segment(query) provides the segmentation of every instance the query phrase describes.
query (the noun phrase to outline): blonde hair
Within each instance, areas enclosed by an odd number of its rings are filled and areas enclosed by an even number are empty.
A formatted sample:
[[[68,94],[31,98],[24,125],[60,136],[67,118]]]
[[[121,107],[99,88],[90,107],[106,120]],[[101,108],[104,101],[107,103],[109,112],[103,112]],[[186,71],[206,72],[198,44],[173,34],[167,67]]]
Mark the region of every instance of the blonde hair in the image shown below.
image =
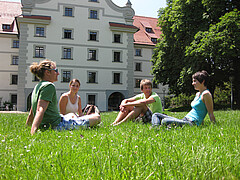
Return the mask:
[[[54,68],[56,65],[56,63],[48,59],[45,59],[45,60],[38,62],[40,63],[34,62],[33,61],[32,65],[30,65],[30,72],[32,73],[38,78],[42,80],[43,79],[45,70],[49,70]]]
[[[151,81],[147,79],[143,79],[142,81],[141,79],[140,85],[140,89],[143,90],[143,85],[150,85],[152,89],[152,82]]]

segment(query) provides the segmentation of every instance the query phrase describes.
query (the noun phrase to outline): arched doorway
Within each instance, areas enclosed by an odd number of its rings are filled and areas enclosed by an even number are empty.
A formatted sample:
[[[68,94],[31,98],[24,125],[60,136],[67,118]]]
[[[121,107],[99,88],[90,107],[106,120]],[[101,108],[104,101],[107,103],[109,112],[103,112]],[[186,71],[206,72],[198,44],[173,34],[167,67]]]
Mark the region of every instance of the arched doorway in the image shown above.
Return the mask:
[[[30,93],[27,98],[27,111],[30,111],[31,105],[31,99],[32,93]]]
[[[108,99],[108,111],[114,111],[119,110],[119,106],[121,103],[121,102],[124,98],[123,94],[118,92],[115,92],[111,94]]]

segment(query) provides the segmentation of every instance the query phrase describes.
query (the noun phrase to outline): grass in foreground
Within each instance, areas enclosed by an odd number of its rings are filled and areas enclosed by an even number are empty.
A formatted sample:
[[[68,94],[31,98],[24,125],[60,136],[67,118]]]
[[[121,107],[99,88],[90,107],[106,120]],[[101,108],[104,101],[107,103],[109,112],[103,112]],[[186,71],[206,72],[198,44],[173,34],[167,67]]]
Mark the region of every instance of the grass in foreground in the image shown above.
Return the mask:
[[[216,111],[215,114],[218,123],[214,125],[209,122],[209,118],[206,118],[204,126],[198,127],[187,127],[189,126],[167,129],[166,127],[152,128],[150,124],[146,125],[138,123],[129,122],[116,127],[107,127],[115,118],[118,112],[104,113],[101,114],[103,122],[100,127],[87,130],[63,131],[61,132],[50,130],[43,132],[39,132],[33,136],[30,135],[30,127],[26,128],[24,126],[28,114],[0,114],[0,179],[240,179],[240,131],[240,111]],[[167,112],[167,114],[181,118],[187,113],[179,112],[175,113]]]

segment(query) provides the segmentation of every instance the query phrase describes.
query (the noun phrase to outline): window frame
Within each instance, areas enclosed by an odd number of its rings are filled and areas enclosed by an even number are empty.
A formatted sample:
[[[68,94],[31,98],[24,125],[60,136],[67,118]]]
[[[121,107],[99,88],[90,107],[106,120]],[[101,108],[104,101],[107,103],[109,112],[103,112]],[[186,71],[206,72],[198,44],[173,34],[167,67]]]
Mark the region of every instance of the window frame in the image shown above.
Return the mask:
[[[19,48],[19,40],[14,39],[12,42],[12,48]]]
[[[92,94],[88,93],[86,94],[87,98],[86,96],[87,102],[87,104],[97,105],[97,102],[96,104],[97,100],[97,94],[94,94],[90,93]],[[94,103],[90,102],[89,100],[89,96],[94,96]]]
[[[124,52],[117,50],[113,50],[113,55],[112,62],[117,63],[121,63],[122,61],[122,53]],[[116,58],[115,53],[119,53],[119,61],[116,61],[115,58],[115,56]]]
[[[116,71],[112,72],[112,84],[122,84],[122,72],[114,72]],[[115,75],[119,75],[118,78],[119,78],[117,83],[115,80]]]
[[[17,105],[17,94],[10,94],[10,98],[11,102],[13,105]],[[16,102],[11,101],[13,100],[13,96],[16,96]]]
[[[140,72],[142,72],[142,63],[140,62],[135,62],[135,71]],[[139,67],[137,66],[139,63]]]
[[[18,65],[19,61],[19,56],[15,55],[12,55],[11,61],[11,65]],[[17,56],[17,60],[15,59]]]
[[[35,37],[46,37],[46,26],[35,26],[34,38]],[[39,35],[41,34],[37,35],[37,28],[43,28],[43,35]]]
[[[118,43],[122,44],[122,38],[123,34],[121,33],[113,33],[113,43]],[[118,37],[119,41],[116,41],[115,35],[116,36],[117,35],[121,36],[119,38]]]
[[[87,40],[92,41],[100,41],[98,40],[99,36],[98,38],[99,31],[89,30],[89,34],[88,32],[89,36],[89,39]],[[95,37],[96,35],[96,39],[91,39],[91,33],[96,33]]]
[[[90,84],[97,84],[98,82],[98,72],[96,71],[87,71],[87,83]],[[90,73],[95,73],[95,77],[94,82],[90,82],[90,76],[89,78]]]
[[[18,85],[18,75],[16,74],[11,74],[11,81],[10,85]]]
[[[73,60],[73,47],[62,47],[62,59],[67,60]],[[69,58],[68,55],[69,52],[64,52],[66,51],[64,50],[69,50],[70,48],[70,56]],[[64,53],[68,53],[66,54]]]
[[[62,39],[68,39],[73,40],[74,38],[73,34],[74,36],[74,30],[71,28],[63,28],[63,35]],[[70,33],[70,36],[72,37],[66,37],[67,35],[66,33]],[[72,31],[70,32],[64,32],[66,31]],[[66,36],[65,36],[65,35],[66,35]]]
[[[88,49],[88,61],[98,61],[98,50],[96,49]],[[95,59],[91,58],[90,57],[90,51],[94,51],[95,53],[94,52],[95,55]]]
[[[99,20],[99,10],[95,9],[89,9],[89,19],[92,19]],[[92,13],[95,12],[97,13]]]
[[[142,57],[142,49],[140,48],[136,48],[135,51],[135,56]]]
[[[140,83],[142,79],[136,78],[135,79],[135,84],[134,88],[140,88]]]
[[[61,83],[69,83],[71,81],[72,77],[72,70],[64,69],[62,69],[61,72]],[[70,75],[70,77],[65,77],[65,75],[68,76],[68,72]],[[66,80],[63,79],[66,78]]]
[[[39,45],[34,45],[34,53],[33,57],[36,58],[45,58],[45,46]],[[42,48],[43,49],[38,49],[39,53],[39,56],[36,56],[37,53],[36,52],[37,48],[36,50],[37,46],[38,48]],[[42,57],[41,55],[42,53]]]
[[[64,6],[63,9],[63,16],[66,17],[74,17],[74,7]],[[73,14],[70,15],[66,14],[66,9],[71,9],[72,10],[71,13]]]

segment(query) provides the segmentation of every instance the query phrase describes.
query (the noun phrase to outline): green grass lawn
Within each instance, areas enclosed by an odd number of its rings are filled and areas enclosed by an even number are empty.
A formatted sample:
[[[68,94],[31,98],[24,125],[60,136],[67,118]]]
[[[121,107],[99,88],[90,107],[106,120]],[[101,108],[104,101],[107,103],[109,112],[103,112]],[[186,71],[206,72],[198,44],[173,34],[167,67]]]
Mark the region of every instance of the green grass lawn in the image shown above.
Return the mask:
[[[216,111],[215,114],[218,123],[214,125],[209,122],[209,118],[207,117],[203,126],[199,127],[191,127],[187,126],[168,129],[166,127],[152,128],[150,124],[144,125],[140,123],[129,122],[116,127],[107,127],[117,117],[117,112],[105,113],[101,114],[102,120],[102,124],[96,128],[85,130],[63,131],[61,132],[50,130],[43,132],[39,132],[33,136],[30,135],[30,127],[25,128],[25,122],[28,114],[0,114],[0,179],[110,179],[240,179],[240,111]],[[171,116],[182,118],[187,112],[166,112]]]

